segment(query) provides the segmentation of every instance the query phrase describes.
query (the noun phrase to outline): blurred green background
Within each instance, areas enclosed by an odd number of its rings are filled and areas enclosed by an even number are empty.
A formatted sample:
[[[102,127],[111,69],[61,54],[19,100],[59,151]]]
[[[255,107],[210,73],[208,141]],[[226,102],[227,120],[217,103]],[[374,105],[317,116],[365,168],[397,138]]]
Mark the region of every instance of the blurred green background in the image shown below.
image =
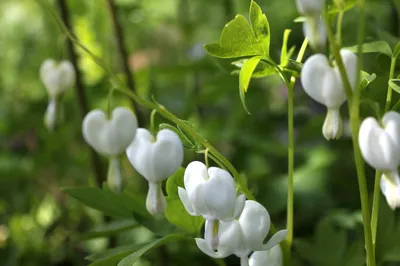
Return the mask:
[[[72,186],[95,185],[87,148],[81,136],[81,120],[75,90],[70,90],[63,99],[66,116],[64,125],[55,132],[49,132],[42,123],[48,100],[46,92],[39,78],[39,67],[46,58],[63,59],[67,57],[64,47],[66,38],[46,11],[33,0],[0,0],[0,7],[0,234],[0,266],[88,265],[84,259],[88,254],[104,250],[109,244],[107,239],[94,237],[87,233],[104,223],[102,214],[84,206],[61,192],[59,187]],[[273,222],[279,228],[284,228],[286,222],[287,172],[287,130],[286,87],[277,77],[252,80],[246,100],[251,116],[243,110],[238,93],[238,77],[230,74],[230,61],[214,59],[204,53],[203,44],[217,42],[223,25],[239,13],[247,16],[250,0],[115,0],[119,18],[125,34],[130,64],[139,95],[148,99],[152,96],[179,117],[193,123],[198,131],[221,151],[247,179],[248,185],[258,199],[269,211]],[[326,110],[306,96],[298,83],[295,98],[295,235],[294,255],[298,265],[363,265],[363,239],[358,188],[349,133],[340,140],[327,142],[320,133]],[[68,0],[74,32],[90,50],[111,65],[116,72],[123,74],[106,0]],[[269,20],[271,29],[271,55],[274,60],[279,58],[283,32],[287,28],[293,29],[288,43],[299,48],[303,40],[302,24],[292,22],[298,15],[293,0],[258,0]],[[400,0],[367,0],[367,40],[384,39],[394,46],[397,42],[400,30]],[[381,197],[381,211],[377,254],[380,265],[400,265],[400,227],[398,215],[388,209],[385,199]],[[193,241],[173,244],[144,256],[136,265],[213,265],[213,261],[199,251]],[[107,94],[112,85],[104,71],[85,54],[78,49],[80,71],[84,78],[86,96],[91,108],[107,108]],[[367,54],[365,58],[365,70],[379,76],[368,88],[362,96],[384,103],[390,59],[380,54]],[[343,27],[344,46],[354,45],[357,31],[358,13],[356,8],[346,12]],[[115,241],[120,245],[144,242],[155,237],[147,230],[138,226],[127,232],[117,235]],[[129,189],[145,197],[146,185],[125,159],[124,168],[128,178]],[[202,156],[187,150],[183,167],[193,160],[202,160]],[[117,94],[112,104],[129,105],[129,100]],[[373,170],[367,167],[369,191],[373,189]],[[226,259],[227,265],[238,265],[238,260],[233,257]],[[147,123],[141,127],[149,127],[149,110],[144,110]],[[372,115],[367,109],[362,109],[363,116]],[[346,108],[342,108],[342,115],[346,117]],[[107,161],[104,157],[103,165],[106,170]],[[157,123],[166,122],[157,117]]]

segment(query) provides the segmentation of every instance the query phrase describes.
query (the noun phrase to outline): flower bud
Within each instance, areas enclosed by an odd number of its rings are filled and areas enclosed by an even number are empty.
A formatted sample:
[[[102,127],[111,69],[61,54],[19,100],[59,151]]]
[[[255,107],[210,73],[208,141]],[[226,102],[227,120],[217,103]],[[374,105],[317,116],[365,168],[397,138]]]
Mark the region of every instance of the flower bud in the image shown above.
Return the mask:
[[[335,139],[339,139],[341,136],[343,132],[343,123],[340,114],[340,110],[338,109],[332,109],[328,108],[327,113],[327,115],[324,122],[322,132],[323,132],[323,136],[328,140]]]
[[[219,233],[219,242],[216,251],[212,249],[205,239],[196,238],[196,243],[200,250],[211,257],[216,258],[223,258],[228,256],[234,254],[241,259],[242,265],[248,265],[248,257],[251,252],[255,251],[268,250],[277,245],[284,240],[287,234],[287,230],[282,230],[273,235],[269,241],[264,245],[264,241],[270,229],[270,217],[266,209],[259,203],[251,200],[247,200],[243,210],[238,219],[230,222],[220,222]]]
[[[49,131],[52,131],[56,129],[62,122],[64,118],[64,113],[62,108],[61,101],[58,99],[50,98],[50,100],[44,116],[44,123],[46,127]]]
[[[312,17],[307,17],[306,21],[303,24],[303,31],[305,36],[306,36],[310,43],[310,45],[313,49],[321,51],[325,48],[327,39],[327,35],[325,25],[323,20],[321,16],[310,16]]]
[[[132,165],[144,178],[150,182],[157,183],[166,179],[178,170],[182,163],[183,159],[183,145],[178,135],[170,129],[164,129],[160,130],[155,138],[153,136],[147,129],[139,128],[133,141],[126,150],[127,157]]]
[[[305,15],[310,15],[321,14],[323,8],[325,3],[325,0],[296,0],[296,5],[299,13]]]
[[[382,174],[380,184],[382,193],[386,198],[388,204],[393,211],[396,208],[400,207],[400,179],[398,175],[392,176],[386,175],[388,174]]]
[[[125,184],[122,172],[118,158],[114,157],[112,157],[109,162],[109,165],[107,179],[107,183],[110,189],[115,192],[118,193],[122,191],[124,187]]]
[[[260,251],[255,251],[250,257],[249,262],[249,266],[282,266],[283,264],[282,251],[280,245],[277,245],[268,250]]]
[[[359,130],[359,144],[362,155],[364,159],[369,165],[378,170],[385,172],[397,172],[397,169],[400,163],[400,114],[392,111],[387,113],[386,113],[382,119],[382,127],[375,118],[371,117],[366,118],[362,123]]]
[[[189,164],[185,170],[184,181],[185,189],[178,187],[178,191],[180,198],[188,213],[194,216],[202,215],[207,220],[214,220],[231,221],[240,214],[244,204],[245,198],[243,195],[236,198],[236,191],[232,176],[227,171],[220,168],[214,167],[207,168],[203,163],[196,161]]]
[[[343,125],[339,111],[341,105],[345,102],[346,98],[344,87],[338,67],[336,66],[331,67],[326,56],[321,54],[314,54],[304,64],[301,73],[301,81],[305,92],[316,101],[326,106],[328,109],[327,115],[323,127],[323,134],[326,139],[335,139],[339,138],[343,130]],[[356,81],[357,66],[357,58],[354,53],[343,49],[340,52],[352,89],[354,89]]]
[[[146,199],[146,207],[150,214],[155,215],[161,215],[165,213],[166,207],[166,202],[161,186],[161,182],[153,183],[154,182],[149,182],[149,188],[148,193]]]
[[[133,140],[135,136],[137,127],[137,121],[135,115],[128,109],[124,107],[117,107],[112,111],[111,118],[108,119],[103,111],[98,109],[90,111],[85,117],[82,124],[83,137],[90,146],[99,153],[111,157],[116,156],[124,152],[125,150]]]
[[[66,91],[72,87],[74,83],[76,78],[75,74],[75,70],[73,66],[69,61],[65,60],[58,62],[52,59],[47,59],[42,63],[40,70],[40,76],[43,83],[48,92],[49,96],[54,98],[59,96]]]

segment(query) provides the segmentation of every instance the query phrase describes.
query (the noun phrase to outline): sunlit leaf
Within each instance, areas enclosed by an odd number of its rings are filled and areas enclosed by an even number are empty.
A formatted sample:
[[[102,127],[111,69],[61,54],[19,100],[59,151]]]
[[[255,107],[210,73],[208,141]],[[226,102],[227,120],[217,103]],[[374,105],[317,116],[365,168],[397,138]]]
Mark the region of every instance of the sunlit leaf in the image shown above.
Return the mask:
[[[290,55],[288,55],[288,50],[287,45],[289,36],[291,32],[291,30],[290,29],[286,29],[284,32],[283,37],[283,41],[281,49],[280,64],[282,66],[286,66],[287,62],[288,64],[288,60],[290,57]],[[293,54],[293,51],[292,52]]]
[[[128,220],[120,220],[114,221],[108,224],[98,226],[88,233],[87,232],[86,239],[111,236],[125,231],[130,230],[138,226],[137,222],[131,219],[126,219]]]
[[[245,103],[245,93],[247,92],[251,77],[257,65],[261,59],[261,56],[255,56],[246,61],[243,66],[240,72],[239,77],[239,86],[240,96],[243,106],[247,113],[249,113]]]
[[[268,20],[266,16],[262,11],[260,7],[256,2],[252,1],[251,2],[250,9],[249,13],[250,21],[254,34],[256,37],[257,41],[262,43],[263,49],[263,50],[261,54],[268,58],[269,56],[270,36],[271,34]]]
[[[388,43],[384,41],[374,41],[376,42],[364,43],[363,46],[363,50],[362,48],[363,53],[381,53],[386,55],[390,57],[392,56],[392,51]],[[355,46],[347,47],[345,48],[353,52],[357,52],[358,50],[358,45],[353,45]]]
[[[390,79],[388,83],[391,88],[398,93],[400,93],[400,79]]]

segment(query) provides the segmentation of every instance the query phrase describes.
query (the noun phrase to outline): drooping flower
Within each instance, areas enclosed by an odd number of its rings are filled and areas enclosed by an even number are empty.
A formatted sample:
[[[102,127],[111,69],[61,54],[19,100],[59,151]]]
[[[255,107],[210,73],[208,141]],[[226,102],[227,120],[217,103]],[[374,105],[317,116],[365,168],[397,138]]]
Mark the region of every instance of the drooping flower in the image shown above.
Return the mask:
[[[58,62],[52,59],[47,59],[42,63],[40,70],[40,76],[45,87],[50,97],[57,97],[72,87],[75,82],[75,70],[73,66],[69,61],[65,60]]]
[[[61,103],[62,94],[72,87],[75,81],[75,70],[72,64],[68,61],[64,60],[59,63],[52,59],[47,59],[42,63],[40,70],[40,76],[43,83],[47,91],[49,98],[49,102],[44,118],[44,123],[46,127],[50,130],[54,130],[62,121],[63,116],[62,112]]]
[[[343,129],[343,123],[340,114],[340,106],[345,102],[346,98],[344,87],[338,67],[337,67],[333,61],[334,67],[330,66],[328,58],[322,54],[314,54],[305,61],[301,73],[301,80],[304,90],[311,98],[327,107],[327,114],[322,130],[324,137],[328,140],[333,139],[337,139],[341,136]],[[342,49],[340,52],[352,89],[355,87],[357,71],[357,58],[355,54],[348,50]]]
[[[246,196],[242,195],[236,197],[236,189],[231,175],[227,171],[220,168],[214,167],[207,168],[202,162],[194,161],[188,165],[185,171],[184,180],[185,189],[178,186],[179,196],[185,208],[190,215],[194,216],[198,216],[202,215],[206,220],[205,231],[205,238],[214,249],[218,244],[218,229],[219,220],[227,222],[231,221],[240,215],[243,209]]]
[[[122,190],[123,184],[123,180],[117,156],[124,152],[125,150],[133,140],[136,134],[137,124],[136,116],[128,109],[124,107],[118,107],[113,110],[110,118],[108,118],[102,110],[98,109],[93,110],[88,113],[83,120],[82,127],[83,136],[85,140],[94,150],[103,155],[110,157],[109,169],[107,179],[108,184],[112,190],[118,192]]]
[[[386,198],[387,202],[391,209],[399,208],[400,206],[400,182],[399,178],[388,177],[387,175],[383,174],[381,178],[380,184],[382,193]]]
[[[295,1],[298,12],[303,15],[309,16],[313,16],[317,14],[320,15],[322,12],[323,8],[325,4],[325,0],[297,0]]]
[[[139,128],[133,141],[126,150],[128,158],[132,165],[149,183],[149,189],[146,201],[146,207],[151,214],[160,214],[164,213],[166,206],[165,199],[161,187],[162,181],[166,179],[178,170],[182,163],[183,159],[183,145],[178,135],[171,130],[167,129],[160,130],[157,134],[155,138],[153,136],[147,129]]]
[[[268,250],[260,251],[256,251],[252,253],[249,259],[249,266],[282,266],[283,264],[282,251],[280,245],[277,245]]]
[[[400,114],[392,111],[387,113],[386,113],[382,119],[382,124],[381,126],[375,118],[371,117],[366,118],[362,123],[359,130],[359,146],[364,159],[369,165],[378,170],[385,172],[397,172],[397,169],[400,163]]]
[[[230,255],[234,254],[241,259],[241,266],[248,266],[248,256],[254,251],[268,250],[275,246],[285,239],[288,230],[282,230],[273,235],[269,241],[264,245],[264,241],[270,229],[270,217],[267,210],[262,205],[255,201],[247,200],[243,210],[238,219],[230,222],[220,222],[219,231],[219,242],[217,246],[214,250],[205,239],[196,238],[196,243],[200,250],[209,256],[215,258],[224,258]]]

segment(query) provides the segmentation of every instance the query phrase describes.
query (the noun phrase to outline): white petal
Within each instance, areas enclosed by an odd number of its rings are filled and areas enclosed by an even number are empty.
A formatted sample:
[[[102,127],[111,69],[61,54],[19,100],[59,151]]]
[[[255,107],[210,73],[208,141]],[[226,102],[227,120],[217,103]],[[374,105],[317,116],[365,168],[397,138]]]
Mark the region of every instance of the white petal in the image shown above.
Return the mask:
[[[246,249],[251,250],[258,250],[262,247],[264,239],[265,239],[269,231],[270,227],[270,217],[268,212],[262,205],[255,201],[247,200],[244,207],[243,211],[238,220],[241,227],[244,238],[244,242]]]
[[[356,85],[357,73],[357,56],[352,52],[346,49],[341,49],[340,53],[348,76],[349,81],[352,87],[353,91]],[[342,79],[340,79],[340,81],[343,87]],[[340,73],[339,76],[337,77],[340,77]]]
[[[245,195],[242,194],[237,197],[235,206],[234,215],[234,219],[237,219],[241,214],[244,208],[246,199]]]
[[[296,6],[300,14],[312,15],[319,14],[321,13],[325,3],[325,0],[296,0]]]
[[[55,60],[49,59],[44,61],[42,65],[40,70],[40,74],[42,81],[48,92],[49,96],[53,97],[57,97],[59,95],[72,87],[75,81],[75,70],[73,66],[69,61],[65,60],[62,61],[58,64]]]
[[[249,266],[282,266],[283,264],[282,252],[280,247],[281,246],[277,245],[272,248],[268,250],[262,251],[255,251],[250,257],[249,262]]]
[[[400,185],[396,185],[384,176],[381,177],[381,182],[380,182],[382,194],[386,197],[387,202],[391,209],[395,210],[393,209],[400,207]]]
[[[222,251],[223,252],[218,251],[216,252],[211,249],[205,240],[200,238],[196,238],[196,243],[198,247],[202,252],[211,257],[216,258],[224,258],[230,255],[231,254],[227,254]]]
[[[154,165],[152,154],[153,154],[153,146],[152,148],[153,137],[150,132],[146,129],[142,128],[138,128],[136,131],[136,135],[132,143],[128,146],[126,150],[126,154],[130,162],[135,169],[140,174],[149,181],[153,181],[153,170],[152,165]]]
[[[198,190],[198,185],[203,184],[209,179],[206,165],[198,161],[194,161],[189,164],[186,169],[184,175],[184,183],[189,199],[192,203],[194,206],[199,204],[203,206],[204,206],[204,198],[200,197],[199,198],[197,194]],[[203,203],[198,202],[203,200]]]
[[[323,136],[328,140],[335,139],[339,139],[341,136],[343,132],[343,124],[339,109],[333,109],[329,108],[327,112],[327,115],[324,122],[322,132],[323,132]]]
[[[208,171],[210,178],[207,183],[204,184],[204,198],[205,204],[210,213],[209,215],[219,220],[228,221],[232,220],[234,213],[236,201],[236,191],[233,180],[232,176],[226,171],[220,168],[215,167],[211,167]]]
[[[286,230],[281,230],[274,234],[268,242],[264,245],[263,246],[262,250],[266,250],[270,249],[275,246],[277,245],[285,239],[287,235],[288,231],[288,230],[284,229]]]
[[[324,48],[326,44],[327,36],[324,20],[320,16],[316,16],[314,17],[310,17],[304,22],[303,23],[303,30],[304,34],[310,42],[311,46],[315,48],[320,49]]]
[[[395,156],[400,163],[400,115],[398,112],[390,111],[385,114],[382,119],[382,124],[383,124],[385,129],[384,129],[390,136],[392,140],[396,147],[395,149],[397,152]]]
[[[192,204],[189,199],[187,194],[186,190],[180,187],[178,187],[178,193],[181,200],[186,210],[190,215],[195,216],[199,216],[200,214],[195,213],[193,209]]]

